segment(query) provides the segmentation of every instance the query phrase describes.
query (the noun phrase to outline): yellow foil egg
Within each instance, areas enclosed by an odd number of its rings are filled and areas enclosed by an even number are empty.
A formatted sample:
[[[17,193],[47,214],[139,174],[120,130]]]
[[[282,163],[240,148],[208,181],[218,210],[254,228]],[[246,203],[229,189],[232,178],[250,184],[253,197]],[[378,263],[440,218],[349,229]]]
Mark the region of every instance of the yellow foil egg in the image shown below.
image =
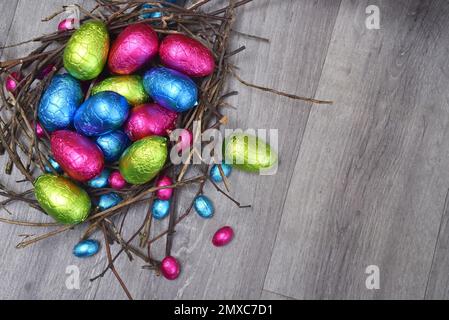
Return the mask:
[[[64,67],[72,76],[80,80],[90,80],[96,78],[102,71],[106,62],[109,50],[110,41],[108,31],[106,25],[100,21],[90,21],[81,25],[79,29],[73,33],[66,46],[63,56]]]
[[[125,97],[130,104],[135,106],[146,103],[149,99],[148,95],[145,91],[143,85],[142,78],[138,75],[131,75],[127,76],[113,76],[106,79],[95,85],[92,89],[92,95],[96,94],[103,91],[112,91],[117,93]]]
[[[58,222],[66,224],[77,224],[84,221],[88,217],[91,207],[91,201],[86,191],[70,180],[64,177],[50,174],[45,174],[38,177],[34,184],[34,190],[36,199],[43,210]]]

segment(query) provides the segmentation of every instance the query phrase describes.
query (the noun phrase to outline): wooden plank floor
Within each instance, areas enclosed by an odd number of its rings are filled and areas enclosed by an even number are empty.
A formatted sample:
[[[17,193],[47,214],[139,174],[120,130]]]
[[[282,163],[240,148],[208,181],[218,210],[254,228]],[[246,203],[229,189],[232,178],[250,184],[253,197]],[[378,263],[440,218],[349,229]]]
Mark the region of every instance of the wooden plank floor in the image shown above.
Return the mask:
[[[183,262],[183,272],[177,281],[168,282],[142,269],[140,261],[129,262],[124,256],[116,265],[135,298],[146,299],[260,299],[329,299],[448,298],[449,272],[449,144],[448,81],[449,2],[442,0],[367,1],[333,0],[256,0],[241,11],[235,30],[270,38],[270,44],[235,34],[232,41],[233,49],[244,44],[247,49],[234,59],[241,77],[251,82],[298,94],[334,100],[333,106],[314,106],[246,88],[233,81],[228,85],[241,93],[229,101],[238,108],[227,110],[231,128],[279,129],[279,170],[274,176],[256,176],[234,171],[231,177],[232,194],[242,202],[252,204],[252,209],[239,209],[211,189],[206,192],[213,199],[217,210],[216,217],[208,222],[193,216],[177,228],[173,252]],[[19,234],[37,231],[0,224],[0,274],[0,299],[124,299],[125,295],[111,274],[94,283],[88,280],[104,268],[106,260],[103,254],[80,262],[71,255],[71,248],[82,232],[79,228],[26,249],[15,250]],[[15,43],[54,29],[57,21],[40,24],[39,20],[74,0],[0,0],[0,43]],[[236,240],[227,248],[215,249],[210,244],[211,233],[224,224],[233,225],[236,231]],[[367,7],[372,3],[380,8],[380,30],[368,30],[365,25]],[[65,283],[69,264],[80,267],[81,285],[79,290],[67,290]],[[372,291],[365,287],[366,268],[371,265],[379,266],[380,288]],[[36,220],[36,214],[18,205],[10,207],[14,214]],[[2,51],[2,59],[23,55],[31,46]],[[147,206],[143,205],[130,214],[128,223],[139,223]],[[20,176],[16,173],[12,176],[1,175],[1,182],[12,185]],[[155,254],[163,255],[163,246],[155,246]],[[89,8],[92,0],[78,1]],[[164,225],[156,225],[154,232],[163,229]],[[224,0],[214,0],[214,5],[220,5]]]

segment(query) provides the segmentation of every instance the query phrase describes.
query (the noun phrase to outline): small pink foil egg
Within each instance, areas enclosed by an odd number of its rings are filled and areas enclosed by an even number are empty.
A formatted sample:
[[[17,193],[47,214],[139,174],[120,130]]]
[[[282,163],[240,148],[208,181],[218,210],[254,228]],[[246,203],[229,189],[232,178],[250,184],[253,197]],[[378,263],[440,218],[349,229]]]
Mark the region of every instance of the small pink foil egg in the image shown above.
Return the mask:
[[[108,179],[109,184],[111,188],[118,190],[123,189],[126,185],[127,184],[125,180],[119,171],[113,171],[110,175]]]
[[[161,200],[168,200],[172,197],[173,191],[173,189],[171,188],[167,188],[165,189],[161,189],[156,192],[156,196]],[[156,187],[158,187],[169,186],[173,184],[173,180],[169,177],[167,176],[162,176],[156,183]]]
[[[54,70],[55,66],[54,64],[50,64],[46,66],[45,66],[38,75],[37,78],[40,80],[44,79],[49,74]]]
[[[124,75],[133,73],[147,63],[157,55],[159,44],[158,37],[155,31],[148,25],[142,23],[138,24],[134,24],[127,27],[121,32],[111,47],[109,54],[108,65],[111,72]]]
[[[58,25],[58,31],[62,31],[71,30],[75,28],[75,19],[73,18],[69,18],[61,21]]]
[[[137,106],[132,109],[128,118],[124,125],[124,131],[132,141],[135,141],[151,135],[166,136],[168,130],[174,129],[176,125],[177,113],[162,107],[157,104],[142,104],[144,105]]]
[[[45,133],[43,128],[42,127],[38,121],[36,124],[36,129],[35,127],[36,132],[36,136],[40,139],[44,138],[45,137]]]
[[[176,145],[176,149],[178,153],[179,153],[191,147],[191,146],[193,142],[193,135],[191,131],[187,129],[183,129],[179,135],[178,140]]]
[[[85,182],[99,175],[103,169],[104,165],[104,157],[102,152],[96,144],[87,138],[78,133],[66,130],[59,130],[52,133],[50,141],[51,146],[51,150],[56,161],[67,174],[73,179],[81,182]]]
[[[234,233],[232,228],[228,226],[225,226],[217,230],[212,239],[212,241],[213,245],[219,247],[227,245],[233,238],[234,237]]]
[[[160,57],[163,64],[168,67],[174,69],[192,77],[200,77],[207,76],[213,73],[215,66],[214,58],[210,50],[197,40],[181,35],[175,34],[177,35],[169,35],[162,41],[159,52]]]
[[[12,92],[16,91],[19,85],[19,83],[23,78],[21,74],[17,72],[12,72],[6,79],[5,86],[7,91]]]
[[[174,280],[179,276],[180,272],[180,266],[179,262],[175,258],[171,256],[167,256],[162,260],[160,268],[162,274],[166,279],[170,280]]]

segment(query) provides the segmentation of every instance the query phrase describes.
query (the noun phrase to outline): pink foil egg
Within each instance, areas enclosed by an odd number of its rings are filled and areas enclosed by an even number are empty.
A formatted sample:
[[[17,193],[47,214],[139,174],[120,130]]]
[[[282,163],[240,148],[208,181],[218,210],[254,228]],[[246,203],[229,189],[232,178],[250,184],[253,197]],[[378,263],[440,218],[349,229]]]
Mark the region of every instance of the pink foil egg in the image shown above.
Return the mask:
[[[126,185],[127,183],[119,171],[113,171],[110,175],[108,179],[108,180],[110,187],[116,190],[118,190],[123,189]]]
[[[177,113],[162,107],[157,104],[142,104],[144,105],[137,106],[132,109],[128,118],[124,125],[124,131],[132,141],[135,141],[151,135],[166,136],[168,132],[167,131],[176,128]]]
[[[38,121],[36,124],[35,131],[36,129],[36,136],[40,139],[44,138],[45,137],[45,133],[43,128],[42,127]]]
[[[113,44],[110,50],[108,62],[108,65],[111,72],[124,75],[133,73],[147,63],[157,55],[159,44],[158,37],[155,31],[148,25],[141,23],[128,26],[121,32]]]
[[[200,42],[196,40],[183,35],[169,35],[162,41],[159,52],[160,58],[163,64],[168,67],[176,70],[192,77],[201,77],[211,75],[215,68],[215,63],[214,58],[210,50]]]
[[[75,27],[75,19],[73,18],[69,18],[61,21],[58,25],[58,31],[60,31],[73,30]]]
[[[171,188],[165,188],[167,189],[163,189],[157,190],[156,195],[160,200],[168,200],[172,197],[173,191],[173,189]],[[156,187],[158,187],[169,186],[173,184],[173,180],[170,177],[166,176],[162,176],[156,183]]]
[[[65,172],[73,179],[81,182],[85,182],[99,175],[103,169],[104,165],[104,157],[102,152],[96,144],[87,138],[75,132],[64,130],[59,130],[52,133],[50,141],[51,146],[51,150],[55,159],[60,165],[64,172]]]
[[[162,260],[160,268],[162,274],[166,279],[170,280],[174,280],[179,276],[180,272],[180,266],[179,262],[175,258],[171,256],[167,256]]]
[[[193,135],[191,131],[187,129],[182,129],[178,137],[178,140],[175,146],[178,153],[182,152],[187,149],[190,148],[193,142]]]
[[[19,83],[23,78],[21,74],[17,72],[12,72],[6,79],[5,86],[7,91],[12,92],[16,91],[19,85]]]
[[[44,79],[51,72],[55,69],[55,65],[51,64],[45,66],[38,75],[37,78],[40,80]]]
[[[225,226],[217,230],[212,239],[212,241],[213,245],[219,247],[227,245],[233,238],[234,237],[234,233],[232,228],[228,226]]]

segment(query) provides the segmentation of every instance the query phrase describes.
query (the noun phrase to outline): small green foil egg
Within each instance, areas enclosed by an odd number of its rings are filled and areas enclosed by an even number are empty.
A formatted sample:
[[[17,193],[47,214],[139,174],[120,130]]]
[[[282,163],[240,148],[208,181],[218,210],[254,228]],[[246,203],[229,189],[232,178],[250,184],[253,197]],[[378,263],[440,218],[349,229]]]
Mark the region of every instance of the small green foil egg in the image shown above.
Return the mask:
[[[72,76],[80,80],[90,80],[98,76],[102,71],[106,62],[109,50],[110,40],[107,28],[103,22],[97,21],[90,21],[81,25],[79,29],[75,31],[69,40],[64,51],[63,57],[64,67]]]
[[[131,184],[143,184],[153,179],[163,167],[167,159],[168,152],[167,149],[167,142],[166,138],[158,136],[150,136],[135,142],[125,150],[120,159],[119,164],[119,168],[122,175],[127,182]]]
[[[226,164],[230,164],[237,169],[249,172],[255,172],[259,173],[264,170],[271,170],[277,163],[278,159],[277,155],[270,146],[256,136],[242,133],[236,133],[238,134],[233,134],[226,138],[224,144],[224,159]]]
[[[149,99],[148,95],[145,91],[143,85],[142,78],[138,75],[131,75],[127,76],[114,76],[107,78],[94,86],[92,89],[92,95],[102,91],[112,91],[117,93],[125,97],[131,105],[135,105],[134,106],[146,103]]]
[[[34,184],[35,197],[44,211],[52,217],[58,222],[66,224],[77,224],[84,221],[88,217],[91,207],[91,201],[86,191],[70,180],[64,177],[50,174],[45,174],[38,177]]]

